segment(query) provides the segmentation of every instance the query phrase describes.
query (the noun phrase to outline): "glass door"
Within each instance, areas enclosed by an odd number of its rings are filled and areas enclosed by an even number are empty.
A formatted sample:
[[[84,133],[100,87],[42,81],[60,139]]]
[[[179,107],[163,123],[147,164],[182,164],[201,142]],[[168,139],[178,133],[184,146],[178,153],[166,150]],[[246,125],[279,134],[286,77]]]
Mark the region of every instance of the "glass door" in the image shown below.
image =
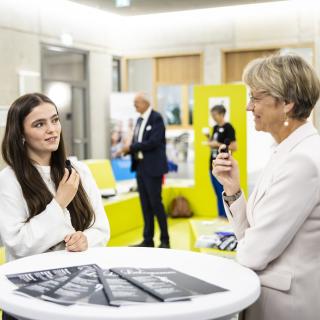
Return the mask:
[[[57,106],[59,112],[63,135],[68,156],[75,156],[81,160],[89,157],[89,148],[88,129],[89,125],[88,112],[88,103],[87,94],[88,90],[87,71],[87,55],[85,52],[73,49],[44,45],[42,49],[42,83],[43,93],[49,96]]]
[[[73,116],[72,137],[72,146],[74,154],[76,154],[79,159],[85,159],[88,152],[88,139],[86,135],[87,130],[86,129],[86,119],[85,94],[85,90],[80,87],[72,87],[72,112]]]

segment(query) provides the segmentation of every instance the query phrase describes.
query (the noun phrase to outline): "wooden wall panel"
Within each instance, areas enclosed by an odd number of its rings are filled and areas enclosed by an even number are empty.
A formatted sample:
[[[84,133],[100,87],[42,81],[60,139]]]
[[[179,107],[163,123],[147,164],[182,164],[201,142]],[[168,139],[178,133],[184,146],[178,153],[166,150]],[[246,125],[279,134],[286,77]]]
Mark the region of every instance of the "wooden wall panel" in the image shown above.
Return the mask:
[[[257,58],[267,56],[278,52],[278,49],[270,49],[268,50],[259,50],[245,51],[229,52],[225,52],[224,62],[225,64],[224,83],[236,82],[241,81],[242,77],[242,73],[246,65],[251,61]]]
[[[156,83],[173,83],[190,84],[195,83],[199,84],[202,82],[201,75],[201,70],[202,68],[200,55],[189,55],[185,56],[161,57],[156,58]]]

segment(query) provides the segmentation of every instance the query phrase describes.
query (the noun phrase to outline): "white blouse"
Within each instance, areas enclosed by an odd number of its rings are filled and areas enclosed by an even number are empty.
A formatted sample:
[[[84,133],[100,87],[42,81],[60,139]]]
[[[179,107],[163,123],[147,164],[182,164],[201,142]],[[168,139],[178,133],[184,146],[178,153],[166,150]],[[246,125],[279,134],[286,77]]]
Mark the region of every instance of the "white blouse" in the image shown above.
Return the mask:
[[[70,212],[66,209],[62,209],[54,198],[43,211],[27,222],[26,221],[29,215],[29,211],[19,183],[11,167],[6,167],[0,173],[0,235],[3,243],[6,249],[6,259],[9,261],[19,258],[52,250],[58,250],[65,249],[64,237],[68,234],[76,232],[71,223]],[[93,208],[95,215],[95,222],[90,228],[85,230],[84,233],[87,237],[89,247],[96,246],[104,246],[110,238],[110,229],[108,220],[103,205],[99,190],[89,170],[86,165],[80,162],[72,162],[73,167],[76,169],[80,176],[82,184],[87,194]],[[51,193],[55,196],[56,193],[55,186],[50,176],[50,166],[43,166],[35,165]]]

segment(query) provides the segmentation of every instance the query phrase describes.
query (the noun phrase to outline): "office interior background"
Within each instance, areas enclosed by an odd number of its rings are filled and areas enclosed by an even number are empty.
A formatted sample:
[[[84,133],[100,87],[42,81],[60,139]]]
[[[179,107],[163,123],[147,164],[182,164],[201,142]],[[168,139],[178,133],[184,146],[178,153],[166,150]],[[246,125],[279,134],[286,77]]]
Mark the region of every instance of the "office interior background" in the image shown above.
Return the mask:
[[[242,72],[247,63],[256,58],[277,53],[283,54],[291,52],[300,55],[320,72],[320,1],[302,0],[279,1],[219,0],[0,0],[0,143],[3,138],[8,108],[17,97],[28,92],[42,92],[50,97],[58,107],[68,154],[81,160],[93,159],[92,171],[99,187],[105,187],[112,170],[105,171],[94,164],[95,159],[123,160],[124,167],[118,167],[118,172],[112,171],[118,183],[132,181],[134,176],[129,172],[128,159],[113,159],[113,154],[124,141],[137,116],[133,103],[134,94],[144,90],[150,97],[152,106],[162,114],[166,123],[167,155],[170,162],[179,168],[166,176],[166,183],[171,179],[174,183],[165,185],[163,189],[163,201],[167,211],[173,198],[182,195],[188,199],[195,219],[168,219],[171,248],[217,254],[216,250],[196,247],[196,240],[208,230],[212,233],[214,223],[210,224],[217,215],[216,201],[209,177],[209,151],[203,129],[211,126],[208,105],[216,103],[230,103],[232,107],[230,121],[236,128],[239,149],[235,154],[241,166],[242,187],[247,195],[251,192],[260,173],[271,153],[272,139],[268,134],[255,131],[252,115],[245,111],[248,92],[236,92],[228,98],[225,93],[231,88],[224,85],[241,85]],[[141,240],[143,223],[139,198],[137,193],[114,200],[106,199],[103,204],[110,223],[111,236],[108,246],[129,246]],[[320,129],[320,112],[318,104],[309,119]],[[5,263],[5,252],[0,240],[0,264]],[[234,252],[219,253],[224,256],[234,258]],[[0,171],[5,165],[0,154]],[[210,98],[212,92],[220,98]]]
[[[320,52],[320,4],[316,1],[234,1],[186,0],[182,1],[132,0],[129,6],[116,6],[117,1],[107,0],[54,0],[0,0],[0,140],[4,131],[6,112],[10,104],[20,95],[27,92],[40,91],[50,96],[58,105],[69,155],[74,155],[81,159],[103,159],[112,157],[112,136],[117,127],[112,118],[112,113],[117,114],[117,102],[120,94],[128,102],[136,91],[144,91],[151,95],[152,105],[164,115],[167,126],[168,158],[179,166],[178,172],[170,173],[168,177],[193,179],[195,159],[193,125],[193,88],[198,85],[215,85],[240,82],[243,68],[253,58],[279,52],[294,52],[301,55],[319,70]],[[252,119],[250,115],[245,125],[247,132],[247,165],[249,193],[260,170],[268,159],[271,141],[267,135],[254,132]],[[317,107],[311,119],[319,128],[319,112]],[[2,159],[0,165],[4,166]]]

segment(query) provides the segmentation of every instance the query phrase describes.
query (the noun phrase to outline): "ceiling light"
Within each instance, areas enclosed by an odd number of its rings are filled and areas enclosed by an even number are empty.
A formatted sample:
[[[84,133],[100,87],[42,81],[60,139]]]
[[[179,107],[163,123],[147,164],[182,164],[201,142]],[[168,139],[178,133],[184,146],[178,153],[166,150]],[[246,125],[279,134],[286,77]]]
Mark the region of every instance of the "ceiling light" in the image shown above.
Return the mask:
[[[115,3],[116,7],[126,7],[130,6],[130,0],[115,0]]]

